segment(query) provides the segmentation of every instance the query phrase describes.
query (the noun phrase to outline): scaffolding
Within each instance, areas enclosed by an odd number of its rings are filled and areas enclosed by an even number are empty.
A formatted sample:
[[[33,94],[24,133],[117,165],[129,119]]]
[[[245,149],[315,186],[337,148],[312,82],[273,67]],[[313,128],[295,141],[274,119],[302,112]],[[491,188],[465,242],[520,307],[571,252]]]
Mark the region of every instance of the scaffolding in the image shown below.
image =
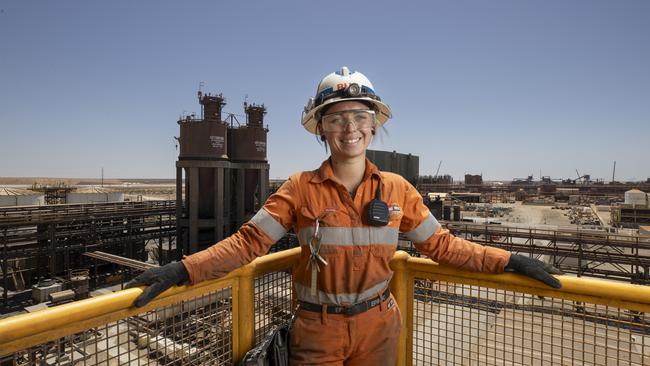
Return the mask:
[[[535,257],[546,256],[548,261],[566,273],[572,273],[582,276],[611,279],[639,284],[650,284],[650,238],[638,235],[627,235],[608,232],[604,230],[571,230],[567,229],[555,230],[532,228],[522,228],[461,222],[446,222],[441,222],[454,234],[477,243],[501,248],[510,251],[527,254]]]
[[[0,209],[0,237],[2,286],[3,290],[2,313],[19,309],[21,304],[15,304],[16,309],[9,305],[9,292],[18,294],[28,289],[42,277],[51,278],[59,276],[63,277],[73,269],[90,269],[94,279],[94,286],[106,281],[108,275],[120,277],[123,270],[111,264],[81,255],[88,252],[100,251],[142,261],[148,260],[145,246],[153,246],[157,249],[159,263],[165,263],[175,258],[172,248],[175,244],[175,201],[147,201],[145,202],[127,202],[42,206],[9,207]]]
[[[50,205],[61,204],[65,204],[67,199],[67,194],[76,188],[70,186],[63,182],[51,185],[34,183],[31,187],[30,190],[44,193],[45,204]]]

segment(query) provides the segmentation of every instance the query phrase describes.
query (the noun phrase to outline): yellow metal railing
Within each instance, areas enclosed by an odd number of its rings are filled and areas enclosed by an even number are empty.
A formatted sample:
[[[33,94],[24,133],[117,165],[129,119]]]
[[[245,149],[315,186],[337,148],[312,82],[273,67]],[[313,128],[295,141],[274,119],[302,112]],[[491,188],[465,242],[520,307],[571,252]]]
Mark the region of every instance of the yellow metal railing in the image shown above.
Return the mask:
[[[650,288],[620,283],[562,276],[563,289],[553,290],[529,279],[513,274],[495,275],[465,272],[440,266],[426,259],[414,258],[397,251],[391,263],[395,273],[390,287],[402,312],[403,326],[398,353],[398,365],[411,365],[650,365],[650,319],[644,315],[650,311]],[[42,364],[185,364],[230,364],[237,360],[260,339],[269,327],[285,320],[292,307],[290,273],[300,254],[297,248],[262,257],[218,280],[170,289],[142,309],[131,307],[133,300],[141,293],[141,289],[131,289],[0,320],[0,360],[12,360],[15,365]]]
[[[427,259],[410,257],[405,252],[397,252],[392,263],[395,273],[391,288],[403,314],[403,331],[401,335],[399,365],[613,365],[650,365],[650,317],[645,315],[650,311],[650,287],[608,281],[561,276],[562,289],[556,290],[530,279],[510,273],[496,275],[461,271],[438,265]]]
[[[255,279],[273,272],[291,271],[299,256],[300,249],[296,248],[262,257],[218,280],[207,281],[193,286],[182,286],[171,288],[142,308],[133,308],[132,303],[142,290],[138,288],[130,289],[67,304],[27,314],[23,314],[0,320],[0,357],[13,354],[14,364],[38,364],[45,359],[63,359],[73,365],[75,350],[79,353],[76,361],[80,364],[104,364],[114,358],[120,364],[127,362],[146,364],[145,357],[154,354],[155,364],[194,363],[199,364],[206,361],[200,357],[188,357],[201,351],[188,340],[198,335],[183,335],[179,339],[164,333],[183,333],[183,327],[191,325],[189,319],[196,317],[201,323],[214,317],[218,322],[209,324],[208,328],[218,327],[220,322],[230,322],[232,328],[220,333],[223,339],[210,339],[216,343],[230,342],[229,349],[223,350],[227,355],[222,360],[224,365],[239,359],[254,345],[255,329]],[[67,338],[100,327],[100,337],[94,340],[95,344],[112,343],[100,350],[105,354],[100,357],[87,357],[77,344],[82,343],[84,348],[88,342],[76,342]],[[141,323],[168,323],[154,326],[128,324],[120,328],[120,323],[125,319],[133,319]],[[230,303],[219,305],[220,309],[202,310],[217,301]],[[231,313],[231,318],[215,316],[218,311]],[[123,334],[130,336],[130,340],[120,339]],[[93,347],[92,352],[99,352],[100,347]],[[144,357],[138,348],[145,348]],[[113,329],[106,326],[117,322]],[[202,333],[207,329],[199,328]],[[142,340],[142,334],[148,339]],[[130,341],[137,345],[131,346]]]

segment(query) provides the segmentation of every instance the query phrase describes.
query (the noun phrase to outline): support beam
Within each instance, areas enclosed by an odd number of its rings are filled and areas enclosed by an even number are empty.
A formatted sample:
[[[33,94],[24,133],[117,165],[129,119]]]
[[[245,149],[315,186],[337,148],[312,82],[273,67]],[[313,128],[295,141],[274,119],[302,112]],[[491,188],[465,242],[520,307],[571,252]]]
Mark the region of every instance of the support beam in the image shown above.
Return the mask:
[[[53,223],[48,226],[48,235],[50,248],[49,257],[49,265],[50,275],[53,276],[57,273],[56,264],[56,231]]]
[[[183,199],[182,195],[183,191],[183,181],[182,177],[183,173],[183,168],[177,166],[176,171],[176,212],[177,223],[176,228],[176,244],[177,260],[180,260],[182,257],[184,241],[182,239],[182,228],[178,221],[183,215]],[[169,251],[171,254],[171,239],[169,242]]]
[[[236,227],[237,230],[243,223],[245,212],[245,169],[237,169],[236,172],[237,178],[235,188],[236,188],[235,197]]]
[[[120,256],[100,251],[96,251],[92,252],[87,252],[82,255],[89,257],[97,259],[135,269],[143,271],[152,268],[158,267],[157,265],[144,262],[133,259]]]
[[[232,218],[231,205],[232,193],[233,177],[233,173],[232,169],[226,168],[224,170],[225,181],[224,186],[224,210],[223,208],[224,216],[224,223],[226,235],[230,234],[232,230],[231,224]]]
[[[2,268],[3,274],[3,306],[6,307],[8,302],[8,265],[9,267],[8,258],[7,231],[6,227],[3,231],[3,264]]]
[[[224,168],[214,168],[215,179],[215,188],[216,188],[214,204],[214,211],[215,223],[214,236],[215,242],[221,241],[223,238],[224,216],[224,207],[223,203],[225,199],[224,194]]]
[[[198,230],[199,186],[199,168],[189,168],[190,173],[189,176],[190,193],[188,202],[189,202],[189,254],[198,252]]]
[[[268,166],[259,170],[259,192],[258,196],[260,199],[260,207],[263,206],[266,201],[268,197],[268,190],[269,174],[269,170]]]

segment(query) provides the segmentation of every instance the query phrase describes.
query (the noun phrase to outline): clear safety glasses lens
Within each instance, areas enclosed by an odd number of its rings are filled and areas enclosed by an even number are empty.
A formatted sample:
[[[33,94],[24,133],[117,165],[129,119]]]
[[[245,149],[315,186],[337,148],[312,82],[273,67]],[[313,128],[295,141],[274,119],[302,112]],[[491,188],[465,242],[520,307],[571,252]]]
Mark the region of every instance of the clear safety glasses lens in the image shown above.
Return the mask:
[[[336,132],[345,130],[348,124],[349,123],[353,123],[357,129],[365,129],[370,128],[373,126],[375,119],[375,112],[371,110],[348,110],[344,111],[328,114],[322,116],[322,124],[324,131],[331,132]]]

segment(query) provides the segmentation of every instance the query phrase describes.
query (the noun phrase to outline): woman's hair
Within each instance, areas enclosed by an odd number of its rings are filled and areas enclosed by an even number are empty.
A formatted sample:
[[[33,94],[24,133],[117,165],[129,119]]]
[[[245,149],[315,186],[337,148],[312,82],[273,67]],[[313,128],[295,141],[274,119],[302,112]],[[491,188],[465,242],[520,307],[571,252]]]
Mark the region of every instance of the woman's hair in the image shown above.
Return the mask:
[[[317,133],[316,137],[319,144],[324,146],[326,154],[329,154],[327,141],[326,139],[323,131],[322,130],[322,121],[320,118],[317,123],[316,129]]]

